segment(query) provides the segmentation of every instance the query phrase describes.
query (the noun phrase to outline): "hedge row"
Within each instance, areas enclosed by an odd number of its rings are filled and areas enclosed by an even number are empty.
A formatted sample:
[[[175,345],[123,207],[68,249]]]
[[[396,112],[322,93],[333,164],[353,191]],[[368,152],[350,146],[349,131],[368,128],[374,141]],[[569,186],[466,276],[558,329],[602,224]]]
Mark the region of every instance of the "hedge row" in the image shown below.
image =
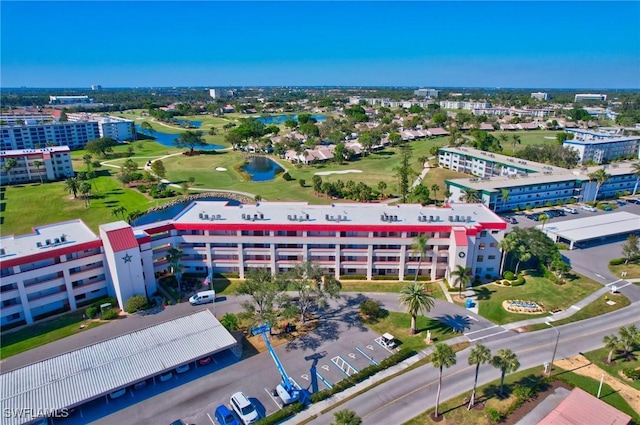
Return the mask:
[[[266,417],[259,420],[255,425],[274,425],[282,422],[303,410],[304,405],[298,402],[286,406],[270,415]]]

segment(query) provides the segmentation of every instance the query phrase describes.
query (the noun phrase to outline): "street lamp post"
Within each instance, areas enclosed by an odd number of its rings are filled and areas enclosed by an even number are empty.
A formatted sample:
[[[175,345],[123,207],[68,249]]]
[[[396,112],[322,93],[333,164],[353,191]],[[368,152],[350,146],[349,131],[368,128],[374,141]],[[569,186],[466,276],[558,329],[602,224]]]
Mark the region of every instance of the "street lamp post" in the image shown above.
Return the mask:
[[[547,374],[550,375],[552,370],[559,341],[560,335],[560,331],[549,322],[545,322],[545,324],[549,326],[555,330],[557,335],[557,336],[554,348],[550,365]]]

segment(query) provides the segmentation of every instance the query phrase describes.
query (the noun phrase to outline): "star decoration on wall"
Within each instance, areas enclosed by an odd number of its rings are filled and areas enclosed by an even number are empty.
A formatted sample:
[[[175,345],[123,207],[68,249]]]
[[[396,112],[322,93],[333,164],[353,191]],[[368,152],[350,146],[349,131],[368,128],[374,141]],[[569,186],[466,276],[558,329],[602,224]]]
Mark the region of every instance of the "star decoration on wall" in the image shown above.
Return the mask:
[[[132,256],[127,253],[124,257],[121,258],[124,260],[124,263],[130,263],[132,258]]]

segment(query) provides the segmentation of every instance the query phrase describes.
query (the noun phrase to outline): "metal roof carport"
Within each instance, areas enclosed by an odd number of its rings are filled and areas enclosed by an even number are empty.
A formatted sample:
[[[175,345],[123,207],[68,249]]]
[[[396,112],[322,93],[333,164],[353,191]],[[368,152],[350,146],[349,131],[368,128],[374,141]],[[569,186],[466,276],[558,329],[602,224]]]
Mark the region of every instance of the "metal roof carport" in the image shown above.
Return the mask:
[[[116,390],[204,357],[235,346],[237,342],[208,309],[200,312],[169,321],[101,342],[8,372],[0,375],[0,404],[3,412],[51,412],[73,407],[108,394]],[[11,425],[27,422],[35,418],[23,416],[8,418],[4,416],[2,425]]]
[[[612,213],[600,214],[590,217],[570,220],[554,223],[547,223],[544,227],[543,231],[552,239],[557,242],[562,239],[568,241],[572,250],[576,243],[591,240],[619,235],[628,234],[636,232],[640,232],[640,216],[627,212],[616,212]],[[535,227],[542,230],[543,225],[538,225]]]

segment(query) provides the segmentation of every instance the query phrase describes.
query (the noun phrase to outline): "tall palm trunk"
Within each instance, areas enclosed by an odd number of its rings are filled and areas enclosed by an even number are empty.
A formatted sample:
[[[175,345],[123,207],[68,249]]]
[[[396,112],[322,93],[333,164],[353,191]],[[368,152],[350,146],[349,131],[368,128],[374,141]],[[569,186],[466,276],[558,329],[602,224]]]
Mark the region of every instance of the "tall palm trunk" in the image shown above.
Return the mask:
[[[506,372],[504,369],[501,374],[501,379],[500,383],[499,392],[501,394],[503,394],[503,388],[504,380]]]
[[[475,376],[474,384],[468,407],[468,411],[469,410],[474,406],[475,402],[475,398],[477,383],[479,371],[480,364],[479,361],[476,365]]]
[[[420,255],[420,257],[418,267],[416,271],[414,279],[414,283],[416,283],[418,278],[419,272],[420,274],[420,270],[422,259],[422,255]]]
[[[439,400],[441,391],[441,387],[442,375],[443,368],[444,367],[440,366],[439,371],[439,377],[437,394],[436,398],[435,411],[435,417],[437,418],[439,415]]]
[[[413,314],[411,316],[411,332],[412,334],[416,334],[417,332],[416,316],[417,315]]]

